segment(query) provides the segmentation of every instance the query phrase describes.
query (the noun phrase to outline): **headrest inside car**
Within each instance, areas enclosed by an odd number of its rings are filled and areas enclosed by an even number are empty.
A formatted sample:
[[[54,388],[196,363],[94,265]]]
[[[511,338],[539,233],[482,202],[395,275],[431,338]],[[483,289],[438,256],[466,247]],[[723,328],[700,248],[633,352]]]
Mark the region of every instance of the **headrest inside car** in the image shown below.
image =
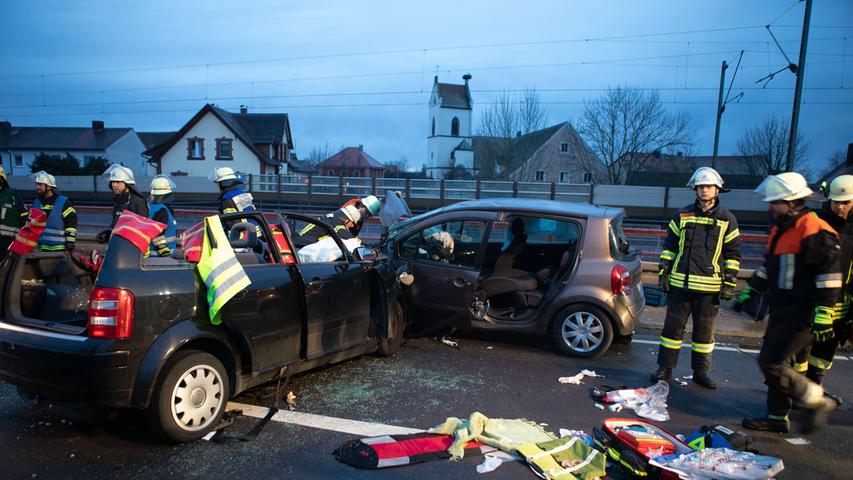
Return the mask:
[[[255,225],[248,222],[241,222],[233,225],[229,232],[229,243],[232,248],[254,248],[257,244],[257,235]]]

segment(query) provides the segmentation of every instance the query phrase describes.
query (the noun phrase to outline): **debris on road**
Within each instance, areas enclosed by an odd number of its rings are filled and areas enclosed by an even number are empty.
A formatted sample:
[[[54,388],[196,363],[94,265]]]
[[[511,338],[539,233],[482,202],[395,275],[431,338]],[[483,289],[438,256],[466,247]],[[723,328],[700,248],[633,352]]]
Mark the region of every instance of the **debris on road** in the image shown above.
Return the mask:
[[[669,385],[664,381],[659,381],[658,383],[647,388],[628,388],[616,389],[607,385],[596,385],[591,391],[591,395],[594,401],[604,403],[608,405],[617,404],[624,408],[633,409],[637,415],[656,421],[665,421],[670,419],[666,402],[669,391]]]
[[[291,391],[289,391],[286,397],[286,402],[290,411],[291,411],[295,410],[296,406],[296,398],[295,394]]]
[[[678,474],[680,478],[702,478],[752,480],[771,479],[784,469],[782,460],[775,457],[757,455],[750,452],[744,452],[723,448],[708,448],[703,450],[695,451],[685,454],[668,455],[656,458],[651,461],[652,465],[658,466],[668,471]]]
[[[604,376],[598,374],[594,371],[586,369],[583,369],[581,372],[573,376],[567,377],[559,377],[558,380],[560,383],[577,385],[581,384],[584,377],[595,377],[604,378]]]
[[[455,442],[448,450],[454,460],[461,460],[464,455],[464,445],[471,441],[480,442],[511,454],[520,444],[546,442],[557,438],[554,434],[545,431],[540,425],[525,419],[491,419],[479,412],[473,412],[468,419],[462,419],[451,417],[441,424],[427,431],[431,433],[453,435]]]
[[[476,471],[481,474],[486,473],[493,471],[499,467],[504,461],[500,458],[495,456],[490,455],[486,455],[484,460],[481,464],[476,467]]]
[[[793,445],[808,445],[811,443],[808,439],[801,437],[795,437],[793,438],[786,438],[785,440],[789,443]]]
[[[450,459],[451,455],[449,449],[454,443],[454,438],[450,435],[421,432],[412,434],[387,435],[349,440],[337,448],[333,453],[338,461],[357,468],[368,469],[375,469],[400,466],[425,462]],[[471,441],[464,444],[464,448],[469,454],[474,455],[496,452],[494,448],[475,441]]]
[[[459,349],[460,348],[457,342],[449,339],[445,336],[443,336],[438,340],[442,343],[453,348]]]

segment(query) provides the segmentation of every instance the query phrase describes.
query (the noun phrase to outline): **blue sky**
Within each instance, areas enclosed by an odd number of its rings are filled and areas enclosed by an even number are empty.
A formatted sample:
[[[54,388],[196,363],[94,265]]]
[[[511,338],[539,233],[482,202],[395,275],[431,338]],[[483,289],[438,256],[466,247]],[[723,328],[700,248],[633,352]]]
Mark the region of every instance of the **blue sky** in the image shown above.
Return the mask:
[[[769,24],[789,57],[796,63],[805,3],[792,0],[734,1],[614,1],[448,2],[381,2],[377,1],[281,2],[37,1],[1,3],[3,40],[0,44],[0,118],[18,125],[85,126],[93,119],[139,131],[176,130],[207,101],[235,111],[244,103],[257,113],[288,112],[297,153],[304,156],[317,146],[363,145],[366,151],[383,162],[406,156],[411,166],[420,166],[426,155],[427,103],[433,78],[458,83],[465,72],[472,73],[475,128],[482,109],[502,90],[538,89],[550,124],[579,118],[585,100],[601,95],[606,88],[621,85],[659,89],[668,109],[689,111],[699,154],[711,154],[720,63],[723,59],[733,64],[742,49],[746,51],[731,94],[745,93],[741,102],[728,105],[721,130],[720,154],[734,154],[740,133],[772,114],[790,118],[795,76],[784,70],[763,88],[753,82],[788,64],[763,26]],[[818,165],[853,141],[853,2],[846,0],[817,0],[813,8],[800,129],[810,144],[809,157]]]

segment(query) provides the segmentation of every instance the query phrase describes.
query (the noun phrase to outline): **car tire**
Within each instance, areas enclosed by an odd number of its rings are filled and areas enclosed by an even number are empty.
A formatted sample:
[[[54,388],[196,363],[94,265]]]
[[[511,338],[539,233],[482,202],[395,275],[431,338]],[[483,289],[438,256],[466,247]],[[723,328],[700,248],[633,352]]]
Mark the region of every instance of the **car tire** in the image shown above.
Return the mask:
[[[585,358],[593,358],[605,352],[610,346],[614,337],[614,328],[607,314],[601,309],[595,306],[587,304],[575,304],[562,309],[554,319],[551,325],[551,338],[561,352],[572,357]]]
[[[180,443],[193,441],[203,437],[218,425],[223,415],[230,393],[229,377],[222,363],[215,356],[200,351],[189,350],[177,352],[169,361],[155,387],[154,395],[147,411],[148,421],[153,430],[168,439]]]
[[[403,345],[405,338],[405,316],[402,305],[397,303],[389,321],[389,326],[388,336],[380,341],[377,351],[378,356],[386,357],[391,356],[397,353]]]

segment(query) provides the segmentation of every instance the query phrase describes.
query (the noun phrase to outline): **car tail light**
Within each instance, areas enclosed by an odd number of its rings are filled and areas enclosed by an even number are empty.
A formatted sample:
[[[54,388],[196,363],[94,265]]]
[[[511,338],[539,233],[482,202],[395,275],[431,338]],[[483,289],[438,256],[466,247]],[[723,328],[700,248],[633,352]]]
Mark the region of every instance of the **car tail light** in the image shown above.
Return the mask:
[[[619,264],[614,266],[611,272],[611,290],[614,295],[631,295],[631,281],[629,268],[624,265]]]
[[[134,296],[130,291],[116,288],[95,288],[90,295],[88,310],[88,336],[102,338],[127,338],[131,335],[134,304]]]

